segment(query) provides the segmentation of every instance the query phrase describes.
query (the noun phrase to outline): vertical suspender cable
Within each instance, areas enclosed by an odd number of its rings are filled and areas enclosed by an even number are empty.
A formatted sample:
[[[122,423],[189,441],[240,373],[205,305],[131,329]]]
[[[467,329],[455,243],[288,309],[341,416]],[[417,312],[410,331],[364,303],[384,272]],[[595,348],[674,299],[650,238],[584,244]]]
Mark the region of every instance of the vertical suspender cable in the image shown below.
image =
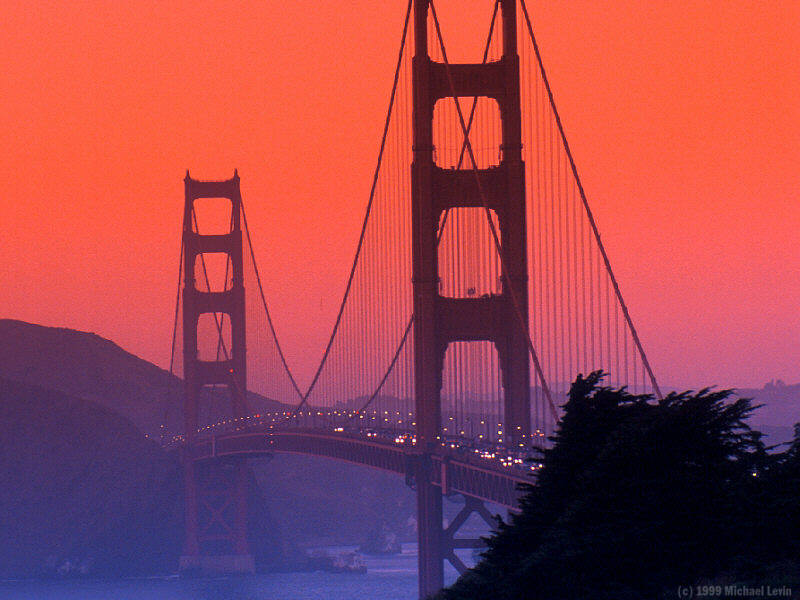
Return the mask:
[[[408,322],[403,336],[388,368],[370,397],[362,407],[355,413],[354,417],[359,416],[371,403],[377,396],[394,368],[400,356],[409,334],[413,321],[413,314]],[[445,242],[445,249],[444,258],[449,261],[451,278],[444,282],[447,289],[457,289],[456,282],[458,265],[455,261],[455,244]],[[488,57],[493,36],[499,7],[499,0],[495,2],[487,40],[484,51],[483,62],[485,63]],[[413,384],[411,367],[406,366],[405,371],[405,385],[402,389],[404,395],[412,396],[412,389]],[[402,258],[407,258],[410,254],[408,230],[408,224],[404,218]],[[441,244],[450,211],[448,210],[443,213],[437,236],[437,246]],[[410,102],[408,85],[403,85],[400,97],[404,109],[403,113],[407,115]],[[471,131],[473,125],[478,99],[474,96],[467,128],[467,132]],[[440,117],[438,127],[438,140],[445,140],[444,126],[449,119]],[[402,131],[405,135],[402,148],[407,148],[410,135],[408,127],[409,119],[402,119],[405,126]],[[460,169],[465,157],[466,143],[462,143],[456,169]],[[449,239],[453,237],[456,229],[454,223],[456,216],[451,219]],[[362,317],[362,324],[370,322],[365,313]],[[411,308],[408,304],[410,298],[405,297],[404,308]],[[442,154],[442,160],[448,160],[446,155]],[[361,347],[367,347],[362,338]],[[406,58],[406,65],[410,64],[410,58]],[[408,194],[404,193],[402,198],[408,198]],[[449,257],[447,252],[448,246],[451,251]],[[404,192],[409,192],[404,188]]]
[[[352,285],[356,269],[363,244],[372,207],[381,166],[394,104],[406,41],[408,26],[413,0],[408,1],[397,64],[388,108],[377,162],[365,215],[360,234],[353,263],[350,272],[343,296],[331,334],[322,358],[309,386],[293,414],[297,414],[306,403],[317,382],[324,367],[340,325],[343,313]]]
[[[546,74],[540,52],[533,32],[531,20],[527,8],[525,0],[520,0],[527,27],[550,103],[572,171],[592,230],[616,295],[626,321],[638,350],[654,391],[659,399],[663,397],[658,384],[622,295],[603,244],[592,212],[590,207],[571,152]]]
[[[243,200],[241,203],[241,213],[250,255],[252,260],[257,283],[262,304],[270,330],[271,335],[273,339],[283,367],[296,394],[302,398],[302,393],[289,367],[277,336],[271,316],[267,306],[266,299],[258,267],[256,261],[251,237]]]

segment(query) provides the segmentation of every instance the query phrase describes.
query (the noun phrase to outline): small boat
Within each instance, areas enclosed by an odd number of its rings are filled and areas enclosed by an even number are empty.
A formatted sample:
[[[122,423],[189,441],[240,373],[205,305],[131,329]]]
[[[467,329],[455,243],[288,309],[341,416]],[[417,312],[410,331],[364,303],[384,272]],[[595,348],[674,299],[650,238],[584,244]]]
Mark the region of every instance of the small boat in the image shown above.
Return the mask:
[[[364,574],[368,571],[361,555],[357,552],[346,552],[336,556],[333,561],[331,568],[331,572],[344,573],[353,573]]]

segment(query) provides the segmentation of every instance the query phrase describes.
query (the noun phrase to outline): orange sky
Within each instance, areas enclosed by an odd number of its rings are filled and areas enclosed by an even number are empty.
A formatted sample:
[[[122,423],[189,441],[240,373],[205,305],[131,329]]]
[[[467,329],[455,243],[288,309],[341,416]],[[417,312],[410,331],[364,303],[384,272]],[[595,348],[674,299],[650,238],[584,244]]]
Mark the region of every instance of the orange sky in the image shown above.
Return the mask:
[[[185,169],[200,178],[227,178],[237,166],[268,290],[283,289],[269,300],[292,363],[306,369],[319,357],[340,297],[370,186],[406,0],[323,2],[303,0],[289,3],[161,2],[2,3],[0,47],[0,217],[2,221],[0,316],[93,331],[162,366],[168,361]],[[617,2],[529,0],[538,40],[577,163],[615,269],[653,365],[663,383],[679,385],[759,385],[776,376],[792,383],[800,380],[800,7],[796,1]],[[480,47],[491,0],[440,0],[437,4],[453,61]],[[467,24],[457,20],[475,8],[480,17]]]

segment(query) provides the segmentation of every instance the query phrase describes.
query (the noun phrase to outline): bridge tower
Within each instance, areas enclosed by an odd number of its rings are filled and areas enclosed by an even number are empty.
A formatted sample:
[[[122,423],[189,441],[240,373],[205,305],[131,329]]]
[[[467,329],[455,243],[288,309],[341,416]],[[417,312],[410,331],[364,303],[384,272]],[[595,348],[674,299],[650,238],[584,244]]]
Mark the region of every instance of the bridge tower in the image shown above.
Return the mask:
[[[197,435],[203,387],[212,385],[227,387],[231,401],[232,417],[247,416],[246,391],[245,300],[244,294],[242,234],[240,221],[241,199],[238,172],[228,181],[200,181],[192,179],[187,171],[185,182],[185,201],[183,231],[184,260],[183,317],[183,336],[185,393],[184,398],[184,422],[186,439],[184,464],[185,476],[185,546],[180,561],[180,571],[223,572],[254,572],[254,559],[250,553],[247,535],[247,468],[244,459],[229,461],[195,461],[192,452]],[[201,315],[208,313],[225,314],[231,326],[230,346],[221,360],[200,360],[198,354],[198,323]],[[193,226],[195,201],[200,198],[225,198],[231,202],[231,229],[224,234],[210,235],[197,232]],[[196,282],[196,267],[203,253],[224,253],[228,255],[232,269],[232,283],[229,289],[208,291]]]
[[[429,0],[414,0],[415,55],[413,61],[413,148],[412,183],[415,397],[418,445],[422,453],[415,476],[418,504],[420,597],[426,597],[443,587],[443,560],[448,552],[442,526],[442,487],[434,486],[429,457],[438,445],[441,428],[441,393],[445,353],[450,342],[490,340],[497,349],[504,391],[504,437],[510,446],[528,445],[530,437],[530,380],[527,332],[528,310],[525,193],[524,168],[521,151],[521,115],[516,23],[516,0],[500,0],[502,15],[503,54],[500,60],[483,64],[444,64],[432,61],[428,49]],[[501,242],[503,282],[500,294],[481,298],[448,298],[439,294],[437,235],[441,215],[445,210],[464,207],[488,208],[496,212]],[[433,118],[436,101],[455,96],[463,98],[486,97],[496,100],[502,121],[502,157],[498,166],[477,171],[437,168],[433,154]]]

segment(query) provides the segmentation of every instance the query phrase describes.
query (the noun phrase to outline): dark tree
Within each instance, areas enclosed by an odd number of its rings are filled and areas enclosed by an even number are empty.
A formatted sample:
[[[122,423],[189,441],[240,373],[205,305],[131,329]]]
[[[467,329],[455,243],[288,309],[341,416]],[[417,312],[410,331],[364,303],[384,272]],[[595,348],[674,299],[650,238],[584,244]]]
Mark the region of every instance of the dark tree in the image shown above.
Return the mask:
[[[748,399],[734,398],[731,390],[672,393],[660,401],[600,385],[604,374],[595,372],[574,382],[551,448],[544,450],[537,485],[527,486],[520,513],[499,524],[480,563],[438,596],[442,599],[609,599],[675,597],[677,586],[708,580],[755,581],[772,575],[772,586],[784,582],[777,573],[798,565],[798,462],[800,439],[785,454],[768,454],[759,433],[750,429],[745,421],[754,408]],[[789,526],[783,517],[795,518]],[[778,571],[769,566],[782,565]]]

